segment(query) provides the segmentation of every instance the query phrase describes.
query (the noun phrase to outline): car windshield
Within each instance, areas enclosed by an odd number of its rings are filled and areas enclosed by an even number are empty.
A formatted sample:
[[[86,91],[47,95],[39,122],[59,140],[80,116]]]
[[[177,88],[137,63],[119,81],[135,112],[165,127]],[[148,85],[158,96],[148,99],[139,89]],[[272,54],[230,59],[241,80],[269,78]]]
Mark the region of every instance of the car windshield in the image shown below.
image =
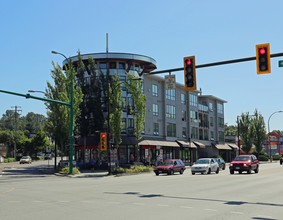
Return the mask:
[[[173,161],[164,161],[161,165],[170,166],[168,165],[173,165]]]
[[[23,156],[22,159],[29,159],[28,156]]]
[[[198,164],[209,164],[209,160],[199,160],[195,163]]]
[[[250,159],[250,157],[237,157],[233,160],[236,161],[249,161]]]

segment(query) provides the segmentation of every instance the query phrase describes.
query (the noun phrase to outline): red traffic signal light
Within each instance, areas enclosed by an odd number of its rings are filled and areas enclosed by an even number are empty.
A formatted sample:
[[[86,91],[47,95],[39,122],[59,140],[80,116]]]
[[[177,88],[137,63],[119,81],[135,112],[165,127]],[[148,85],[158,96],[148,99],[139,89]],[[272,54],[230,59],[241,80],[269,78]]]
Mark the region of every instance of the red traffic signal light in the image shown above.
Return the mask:
[[[101,132],[100,135],[100,150],[102,151],[106,151],[107,149],[107,133],[105,132]]]
[[[268,43],[264,44],[262,44],[256,45],[256,52],[257,70],[257,74],[262,74],[269,73],[271,72],[270,57],[270,44]]]
[[[196,80],[195,63],[195,56],[192,56],[188,57],[184,57],[184,76],[185,86],[185,90],[188,91],[196,90]]]

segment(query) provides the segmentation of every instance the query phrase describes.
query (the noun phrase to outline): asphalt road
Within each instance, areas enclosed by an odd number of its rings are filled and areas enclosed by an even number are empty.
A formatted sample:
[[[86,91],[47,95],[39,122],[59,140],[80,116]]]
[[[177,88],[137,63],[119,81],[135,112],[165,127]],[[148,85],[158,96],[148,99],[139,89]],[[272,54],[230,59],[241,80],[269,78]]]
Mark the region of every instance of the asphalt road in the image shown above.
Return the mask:
[[[189,169],[183,174],[165,175],[156,176],[152,173],[117,177],[100,175],[89,177],[82,175],[77,178],[64,177],[45,174],[47,170],[47,161],[10,169],[4,169],[0,178],[0,220],[55,219],[103,219],[143,219],[190,219],[194,220],[203,219],[217,220],[222,219],[255,219],[268,220],[283,219],[283,167],[279,163],[261,164],[259,173],[249,175],[245,173],[230,175],[228,168],[218,174],[203,175],[199,174],[192,176]]]

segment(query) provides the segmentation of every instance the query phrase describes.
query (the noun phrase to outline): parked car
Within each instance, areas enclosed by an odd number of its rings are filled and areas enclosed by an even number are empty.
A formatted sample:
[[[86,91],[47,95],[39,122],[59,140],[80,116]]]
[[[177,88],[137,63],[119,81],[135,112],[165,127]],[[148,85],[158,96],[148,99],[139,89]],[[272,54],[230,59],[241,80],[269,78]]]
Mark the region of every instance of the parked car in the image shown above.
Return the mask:
[[[186,168],[185,165],[182,160],[178,159],[168,159],[161,163],[160,164],[159,166],[155,167],[154,171],[157,176],[161,173],[167,173],[168,175],[172,175],[176,172],[178,172],[182,175]]]
[[[217,175],[219,172],[219,165],[215,158],[204,158],[197,160],[195,164],[191,167],[191,172],[193,176],[196,173],[206,174],[210,174],[211,172],[215,172]]]
[[[45,154],[44,156],[44,160],[48,160],[52,159],[52,155],[50,154]]]
[[[20,162],[18,163],[22,164],[26,163],[31,164],[32,162],[32,160],[30,156],[23,156],[20,160]]]
[[[283,155],[282,153],[280,160],[280,165],[282,165],[283,163]]]
[[[215,159],[218,163],[219,164],[219,168],[222,170],[225,170],[226,166],[226,165],[225,161],[221,158],[215,158]]]
[[[235,171],[238,171],[240,175],[243,171],[247,171],[248,174],[250,174],[252,170],[256,172],[254,173],[258,173],[259,171],[259,162],[255,155],[239,155],[231,162],[229,167],[230,171],[230,174],[234,174]]]

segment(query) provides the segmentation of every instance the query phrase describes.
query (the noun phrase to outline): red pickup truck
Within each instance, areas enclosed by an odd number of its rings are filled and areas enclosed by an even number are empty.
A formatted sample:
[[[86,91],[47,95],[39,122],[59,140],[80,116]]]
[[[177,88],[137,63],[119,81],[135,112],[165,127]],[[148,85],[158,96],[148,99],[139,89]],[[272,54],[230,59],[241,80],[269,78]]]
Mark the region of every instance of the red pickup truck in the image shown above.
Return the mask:
[[[258,173],[259,171],[259,162],[255,155],[239,155],[231,162],[229,167],[230,171],[230,174],[234,174],[235,171],[238,171],[240,175],[243,171],[247,171],[248,174],[250,174],[252,170],[256,172],[254,173]]]

